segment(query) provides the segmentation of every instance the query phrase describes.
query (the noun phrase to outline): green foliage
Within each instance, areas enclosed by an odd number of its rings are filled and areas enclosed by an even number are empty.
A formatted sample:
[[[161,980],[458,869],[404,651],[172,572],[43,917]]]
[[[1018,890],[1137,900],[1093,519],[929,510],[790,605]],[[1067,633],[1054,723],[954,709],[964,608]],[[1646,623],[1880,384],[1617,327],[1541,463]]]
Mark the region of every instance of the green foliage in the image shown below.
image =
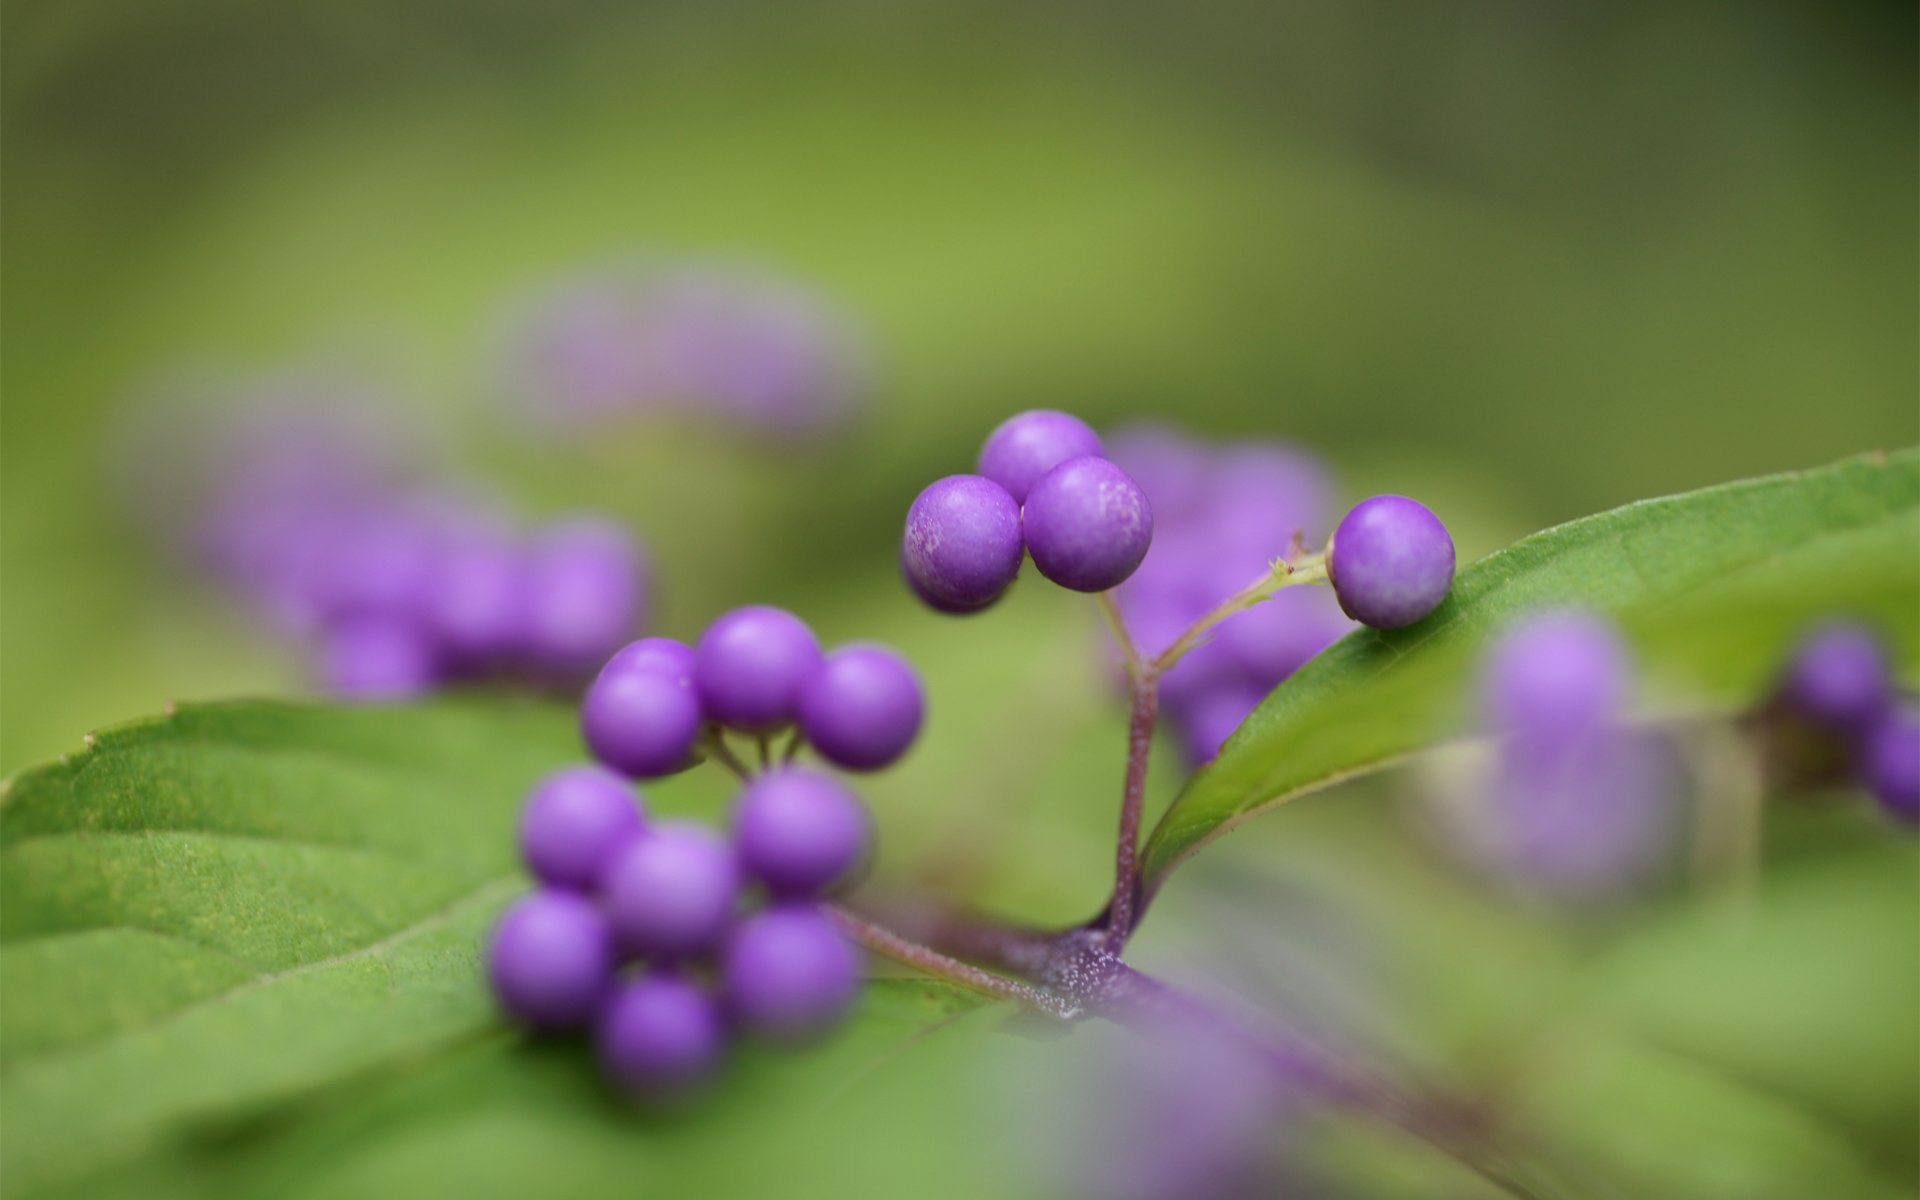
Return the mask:
[[[1920,604],[1920,451],[1908,450],[1637,503],[1540,532],[1461,571],[1448,599],[1432,617],[1402,630],[1357,632],[1314,660],[1274,692],[1173,802],[1144,847],[1145,877],[1156,888],[1182,859],[1238,823],[1301,795],[1472,732],[1472,677],[1481,649],[1508,621],[1546,605],[1577,604],[1608,612],[1631,634],[1651,678],[1642,708],[1652,716],[1734,711],[1758,699],[1806,623],[1839,611],[1872,617],[1896,640],[1903,662],[1915,653],[1913,616]]]

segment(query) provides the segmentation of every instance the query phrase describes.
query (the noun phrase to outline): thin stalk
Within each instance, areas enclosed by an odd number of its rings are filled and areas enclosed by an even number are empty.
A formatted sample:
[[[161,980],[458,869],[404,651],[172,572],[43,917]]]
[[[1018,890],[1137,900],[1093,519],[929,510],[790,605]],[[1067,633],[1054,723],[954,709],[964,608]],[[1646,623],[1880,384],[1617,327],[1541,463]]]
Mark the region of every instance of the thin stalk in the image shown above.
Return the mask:
[[[1131,685],[1127,764],[1115,859],[1115,885],[1107,926],[1109,949],[1117,955],[1133,929],[1139,885],[1139,857],[1138,848],[1146,783],[1157,713],[1158,693],[1158,669],[1149,664]]]
[[[950,957],[874,923],[839,905],[824,905],[825,913],[846,936],[871,952],[972,991],[998,999],[1016,1002],[1064,1019],[1079,1015],[1077,1006],[1046,990],[992,973]]]
[[[700,745],[710,757],[723,764],[743,781],[748,780],[752,773],[745,763],[736,755],[725,740],[723,733],[717,725],[709,725],[702,737]]]
[[[1325,555],[1313,555],[1293,564],[1284,559],[1278,561],[1263,575],[1232,595],[1196,622],[1148,665],[1153,670],[1164,673],[1199,644],[1212,629],[1226,619],[1267,599],[1288,586],[1325,581],[1327,577]]]

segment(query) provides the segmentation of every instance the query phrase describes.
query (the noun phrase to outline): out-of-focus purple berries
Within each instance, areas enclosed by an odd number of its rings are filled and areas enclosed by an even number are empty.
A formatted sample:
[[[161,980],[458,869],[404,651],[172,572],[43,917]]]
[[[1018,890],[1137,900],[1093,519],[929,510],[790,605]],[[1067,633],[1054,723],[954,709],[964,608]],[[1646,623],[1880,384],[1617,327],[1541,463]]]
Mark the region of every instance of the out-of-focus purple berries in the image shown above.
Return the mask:
[[[1017,503],[1025,503],[1030,488],[1039,478],[1069,459],[1103,455],[1100,437],[1083,421],[1066,413],[1050,410],[1031,410],[1010,418],[989,433],[978,458],[978,473],[1003,487]]]
[[[865,391],[866,360],[845,319],[820,297],[793,283],[722,265],[668,264],[652,270],[618,268],[563,281],[527,307],[510,333],[509,394],[514,410],[531,424],[559,433],[584,434],[638,419],[681,416],[718,418],[746,431],[777,439],[822,435],[842,425]]]
[[[1906,707],[1895,707],[1886,712],[1869,727],[1861,739],[1857,753],[1860,774],[1865,784],[1888,813],[1908,825],[1920,825],[1920,712]]]
[[[955,475],[936,481],[918,494],[907,515],[901,559],[903,572],[916,594],[938,610],[955,614],[980,610],[997,600],[1016,579],[1024,553],[1020,506],[1002,486],[980,475]]]
[[[593,1019],[612,981],[614,950],[610,927],[594,903],[575,893],[558,889],[534,892],[509,908],[494,930],[488,956],[490,979],[501,1004],[517,1020],[536,1029],[554,1031],[582,1027]]]
[[[806,624],[791,613],[769,606],[748,606],[723,615],[706,630],[695,648],[694,685],[708,718],[734,729],[763,734],[791,723],[797,715],[801,690],[820,665],[823,657],[817,640]]]
[[[674,773],[689,764],[705,717],[693,684],[694,652],[684,644],[665,638],[646,638],[626,646],[609,660],[586,693],[581,708],[582,733],[589,748],[601,763],[631,778],[650,779]]]
[[[924,693],[918,676],[904,658],[883,646],[854,644],[831,652],[802,687],[799,703],[800,727],[808,742],[824,759],[847,770],[868,771],[888,766],[904,754],[919,732],[924,716]]]
[[[1611,623],[1586,610],[1568,609],[1538,614],[1503,634],[1490,649],[1482,672],[1482,706],[1487,726],[1503,734],[1542,742],[1551,747],[1562,747],[1599,729],[1624,707],[1631,678],[1626,648]]]
[[[1153,513],[1145,495],[1121,468],[1102,458],[1080,457],[1059,464],[1032,483],[1021,514],[1025,539],[1037,569],[1049,580],[1075,591],[1098,592],[1116,587],[1132,575],[1148,552],[1153,536]]]
[[[712,1076],[726,1051],[726,1027],[718,1005],[699,986],[675,972],[655,971],[618,984],[599,1014],[596,1033],[598,1056],[607,1075],[621,1090],[638,1099],[657,1102],[684,1099]]]
[[[1891,673],[1884,648],[1873,631],[1857,622],[1838,619],[1815,628],[1801,643],[1787,671],[1782,690],[1785,699],[1801,714],[1815,721],[1841,730],[1872,722],[1885,710],[1892,693]]]
[[[858,797],[832,777],[802,768],[787,767],[766,772],[753,779],[741,793],[734,814],[734,834],[740,859],[747,872],[776,895],[798,897],[817,895],[843,881],[866,856],[871,838],[871,823]]]
[[[1333,534],[1328,573],[1342,608],[1356,620],[1376,628],[1391,629],[1413,624],[1433,612],[1445,599],[1453,578],[1455,562],[1454,546],[1445,525],[1426,506],[1404,496],[1384,495],[1367,499],[1349,511]]]
[[[637,543],[627,531],[610,521],[575,517],[555,524],[535,535],[527,552],[525,569],[526,651],[533,662],[559,678],[580,677],[602,662],[644,623],[646,564]]]
[[[1130,633],[1144,654],[1156,655],[1220,602],[1259,577],[1299,539],[1310,545],[1323,536],[1333,493],[1328,471],[1302,450],[1280,443],[1245,443],[1213,446],[1163,427],[1143,426],[1117,432],[1107,439],[1110,458],[1142,487],[1154,507],[1153,543],[1137,570],[1115,593]],[[1212,640],[1191,651],[1161,678],[1161,705],[1172,733],[1195,766],[1210,760],[1233,729],[1278,683],[1353,627],[1327,588],[1293,587],[1218,624]]]
[[[723,985],[729,1011],[744,1030],[768,1041],[789,1045],[813,1040],[834,1026],[845,1015],[858,993],[860,961],[857,951],[823,915],[806,906],[778,906],[741,922],[727,942],[722,964]]]
[[[600,892],[621,949],[628,953],[675,959],[700,953],[717,945],[732,921],[742,882],[734,851],[723,838],[702,826],[681,822],[658,823],[641,836],[627,840],[607,859],[600,878]]]
[[[400,618],[375,613],[348,617],[324,631],[317,652],[321,682],[331,694],[347,699],[377,701],[400,700],[416,696],[434,687],[440,673],[432,645],[418,627]]]
[[[607,860],[630,838],[639,835],[643,823],[633,792],[621,778],[600,768],[582,766],[561,769],[544,778],[533,791],[522,813],[520,829],[522,855],[532,873],[549,886],[585,891],[594,887]]]

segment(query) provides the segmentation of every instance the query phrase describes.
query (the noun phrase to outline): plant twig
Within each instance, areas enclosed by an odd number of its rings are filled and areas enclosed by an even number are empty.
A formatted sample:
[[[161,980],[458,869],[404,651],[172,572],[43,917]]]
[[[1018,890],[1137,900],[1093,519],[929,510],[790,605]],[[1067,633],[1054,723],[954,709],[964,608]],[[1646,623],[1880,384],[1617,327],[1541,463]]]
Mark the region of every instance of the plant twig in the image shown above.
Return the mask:
[[[1109,948],[1117,955],[1133,929],[1139,885],[1139,835],[1158,704],[1158,670],[1151,665],[1131,681],[1127,763],[1115,859],[1115,886],[1107,923]]]
[[[709,725],[702,736],[700,746],[710,756],[724,765],[743,781],[749,779],[752,773],[747,766],[733,751],[725,740],[723,731],[716,725]]]
[[[1068,1019],[1079,1015],[1079,1007],[1046,990],[992,973],[950,957],[883,927],[839,905],[830,904],[823,907],[826,914],[847,937],[874,953],[981,994],[1026,1005],[1056,1017]]]

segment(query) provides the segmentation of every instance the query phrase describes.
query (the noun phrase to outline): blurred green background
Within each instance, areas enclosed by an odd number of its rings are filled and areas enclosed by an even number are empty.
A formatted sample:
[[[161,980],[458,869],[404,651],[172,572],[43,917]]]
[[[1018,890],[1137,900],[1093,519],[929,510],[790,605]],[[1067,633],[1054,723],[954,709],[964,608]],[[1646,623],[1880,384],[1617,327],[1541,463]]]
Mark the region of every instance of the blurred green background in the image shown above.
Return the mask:
[[[130,403],[181,372],[334,363],[392,387],[443,440],[448,465],[496,483],[532,513],[602,507],[644,532],[661,568],[661,631],[689,637],[721,608],[756,600],[795,607],[831,642],[862,636],[900,644],[928,675],[934,714],[921,750],[871,787],[892,877],[928,875],[1038,921],[1084,918],[1105,877],[1122,726],[1097,669],[1091,608],[1057,589],[1026,587],[979,621],[945,622],[908,603],[894,571],[900,517],[922,484],[967,466],[985,430],[1020,407],[1062,406],[1103,425],[1152,416],[1214,435],[1297,438],[1338,465],[1349,497],[1391,488],[1428,498],[1472,559],[1532,529],[1638,498],[1920,441],[1915,12],[1910,4],[1496,2],[1425,6],[1388,3],[683,5],[9,0],[1,49],[5,287],[0,297],[0,770],[70,751],[85,731],[184,699],[304,691],[298,657],[168,558],[125,509]],[[1212,870],[1169,896],[1142,954],[1237,911],[1326,973],[1360,953],[1380,975],[1378,1023],[1425,1059],[1500,1075],[1518,1038],[1548,1041],[1548,1115],[1575,1114],[1589,1151],[1682,1179],[1673,1195],[1762,1195],[1776,1165],[1824,1178],[1830,1120],[1890,1179],[1915,1167],[1915,856],[1857,807],[1787,813],[1768,846],[1781,903],[1731,946],[1710,913],[1677,906],[1623,948],[1552,927],[1461,887],[1415,849],[1386,804],[1295,805],[1217,849]],[[638,249],[754,260],[812,283],[850,312],[876,352],[876,386],[849,436],[802,454],[681,425],[568,444],[527,439],[499,419],[502,315],[527,287]],[[894,1151],[909,1179],[934,1155],[961,1192],[1000,1171],[938,1138],[951,1098],[910,1067],[892,1067],[856,1112],[933,1112]],[[1384,1194],[1463,1195],[1400,1161],[1360,1133],[1327,1145]],[[448,1160],[522,1186],[547,1162],[479,1126]],[[1244,875],[1286,881],[1288,900],[1246,917]],[[1738,1155],[1700,1162],[1699,1113]],[[949,1044],[921,1052],[934,1071],[966,1051]]]

